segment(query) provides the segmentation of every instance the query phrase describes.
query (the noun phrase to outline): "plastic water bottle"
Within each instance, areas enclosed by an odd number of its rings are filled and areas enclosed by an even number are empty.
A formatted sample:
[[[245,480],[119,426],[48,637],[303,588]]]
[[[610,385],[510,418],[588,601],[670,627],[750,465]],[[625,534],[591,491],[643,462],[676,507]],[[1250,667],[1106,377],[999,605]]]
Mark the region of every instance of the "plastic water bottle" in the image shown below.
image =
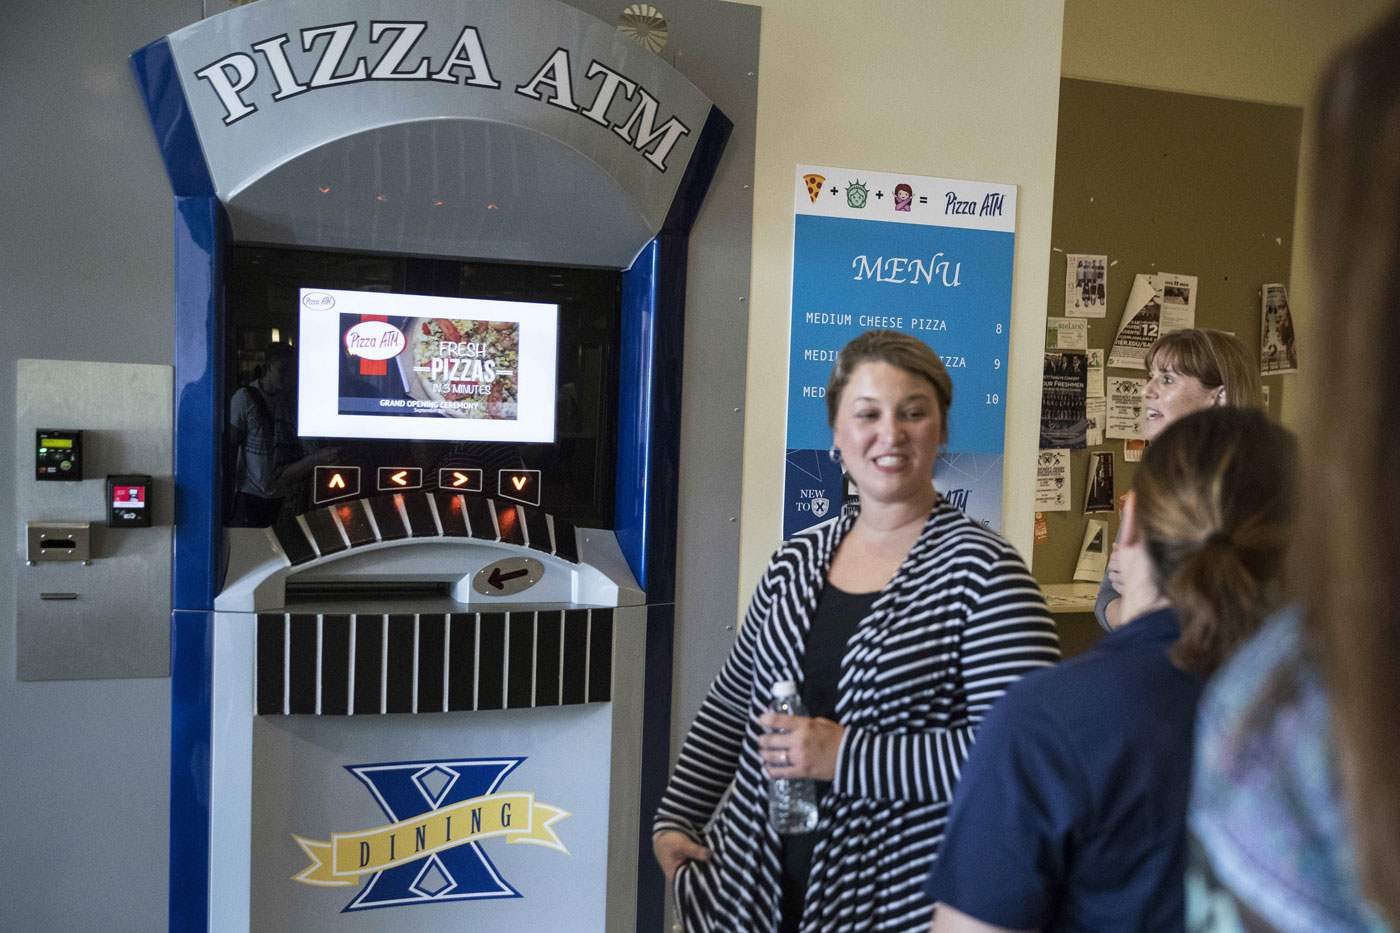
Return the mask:
[[[795,835],[810,832],[817,827],[818,811],[814,780],[809,778],[774,777],[769,782],[769,820],[780,835]],[[773,685],[773,698],[769,706],[770,711],[797,716],[806,716],[807,712],[800,699],[796,683],[792,681],[780,681]]]

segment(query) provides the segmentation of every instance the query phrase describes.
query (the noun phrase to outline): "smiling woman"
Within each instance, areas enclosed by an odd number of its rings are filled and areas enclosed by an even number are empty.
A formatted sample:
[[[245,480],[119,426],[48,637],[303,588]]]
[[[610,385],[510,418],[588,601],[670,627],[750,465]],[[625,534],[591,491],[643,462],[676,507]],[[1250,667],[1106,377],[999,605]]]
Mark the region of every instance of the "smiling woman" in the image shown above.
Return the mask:
[[[808,530],[778,548],[753,598],[740,635],[691,727],[654,824],[654,847],[688,931],[857,933],[924,930],[933,905],[920,892],[921,878],[936,853],[954,784],[983,715],[1014,680],[1059,658],[1058,642],[1041,594],[1014,549],[939,496],[931,481],[938,450],[946,441],[953,382],[931,347],[905,333],[878,329],[858,336],[840,352],[825,392],[833,438],[832,454],[860,490],[860,511]],[[819,783],[819,821],[812,833],[781,836],[767,822],[768,778],[812,778]],[[772,685],[795,680],[809,717],[765,712]]]
[[[1163,335],[1150,348],[1145,359],[1149,377],[1142,389],[1144,413],[1143,433],[1148,441],[1155,441],[1167,427],[1186,415],[1211,407],[1228,406],[1263,410],[1264,406],[1257,361],[1237,338],[1221,331],[1208,329],[1183,329]],[[1107,631],[1116,628],[1121,620],[1121,596],[1123,582],[1116,553],[1110,557],[1095,605],[1095,617]]]

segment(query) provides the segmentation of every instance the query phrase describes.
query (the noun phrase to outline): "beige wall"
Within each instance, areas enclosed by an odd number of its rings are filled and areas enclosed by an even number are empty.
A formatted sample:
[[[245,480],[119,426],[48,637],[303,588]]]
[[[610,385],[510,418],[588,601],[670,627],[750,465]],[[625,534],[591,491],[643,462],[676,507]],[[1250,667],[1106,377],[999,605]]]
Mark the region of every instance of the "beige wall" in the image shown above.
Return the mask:
[[[1128,2],[1121,0],[1064,0],[1063,75],[1071,77],[1304,107],[1305,115],[1292,258],[1291,304],[1300,333],[1308,334],[1311,310],[1305,195],[1311,165],[1306,140],[1310,139],[1312,94],[1321,71],[1337,48],[1393,5],[1393,0],[1182,0],[1156,3]],[[1285,377],[1281,419],[1290,426],[1298,426],[1304,397],[1298,375]],[[1305,337],[1299,346],[1300,366],[1307,367],[1309,348]]]
[[[1057,0],[883,0],[869,4],[838,0],[766,0],[762,14],[740,572],[740,610],[780,537],[793,224],[791,171],[798,162],[1010,183],[1019,186],[1005,467],[1004,533],[1029,556],[1033,514],[1030,478],[1036,444],[1055,153],[1062,3]]]
[[[1392,5],[1392,0],[1167,0],[894,0],[857,4],[842,0],[765,0],[762,21],[739,602],[741,612],[768,556],[780,538],[792,235],[790,173],[801,162],[1008,182],[1019,185],[1010,385],[1008,395],[1003,531],[1023,553],[1029,553],[1032,515],[1031,466],[1035,445],[1055,148],[1059,75],[1307,107],[1318,75],[1333,52]],[[1290,292],[1301,333],[1307,334],[1309,300],[1303,191],[1309,168],[1303,148]],[[1302,393],[1290,375],[1281,410],[1285,423],[1298,424]],[[1310,351],[1305,340],[1299,350],[1304,368]]]

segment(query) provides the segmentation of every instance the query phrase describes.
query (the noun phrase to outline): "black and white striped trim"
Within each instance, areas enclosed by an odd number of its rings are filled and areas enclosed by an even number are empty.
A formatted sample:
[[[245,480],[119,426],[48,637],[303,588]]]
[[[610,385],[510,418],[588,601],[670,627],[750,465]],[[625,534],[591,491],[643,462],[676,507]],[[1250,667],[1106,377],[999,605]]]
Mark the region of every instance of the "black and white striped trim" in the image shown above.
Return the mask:
[[[260,614],[257,619],[255,662],[255,712],[260,715],[373,715],[395,713],[422,713],[558,706],[611,700],[615,622],[612,608],[545,611],[435,614]]]

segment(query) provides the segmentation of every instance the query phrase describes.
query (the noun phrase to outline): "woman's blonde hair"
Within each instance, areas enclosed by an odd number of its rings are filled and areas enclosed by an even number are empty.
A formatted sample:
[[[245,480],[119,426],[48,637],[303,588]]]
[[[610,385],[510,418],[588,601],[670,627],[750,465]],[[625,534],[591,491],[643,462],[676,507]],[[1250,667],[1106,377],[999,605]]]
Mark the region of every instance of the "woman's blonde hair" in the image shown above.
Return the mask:
[[[1149,350],[1145,361],[1149,371],[1160,358],[1161,365],[1169,365],[1178,373],[1194,377],[1208,388],[1224,387],[1226,404],[1233,406],[1264,409],[1263,397],[1259,372],[1259,360],[1236,338],[1222,331],[1207,329],[1184,329],[1162,335]]]
[[[1168,427],[1147,450],[1133,482],[1136,525],[1144,539],[1157,586],[1177,612],[1182,634],[1172,649],[1172,660],[1182,669],[1208,672],[1216,669],[1280,602],[1283,571],[1293,530],[1298,452],[1295,438],[1256,409],[1221,407],[1194,412]]]
[[[1394,484],[1400,471],[1400,329],[1397,325],[1397,299],[1400,294],[1400,10],[1395,10],[1336,59],[1323,78],[1318,97],[1311,198],[1313,224],[1315,351],[1309,382],[1307,497],[1303,507],[1306,548],[1299,561],[1306,627],[1322,663],[1357,851],[1357,863],[1364,890],[1391,924],[1400,926],[1400,740],[1395,729],[1400,710],[1400,503]]]
[[[882,362],[927,380],[933,386],[940,411],[945,441],[948,429],[948,413],[952,400],[952,380],[940,358],[926,343],[906,333],[890,330],[870,330],[854,338],[843,347],[831,372],[826,393],[829,425],[834,426],[841,396],[853,372],[863,363]]]

